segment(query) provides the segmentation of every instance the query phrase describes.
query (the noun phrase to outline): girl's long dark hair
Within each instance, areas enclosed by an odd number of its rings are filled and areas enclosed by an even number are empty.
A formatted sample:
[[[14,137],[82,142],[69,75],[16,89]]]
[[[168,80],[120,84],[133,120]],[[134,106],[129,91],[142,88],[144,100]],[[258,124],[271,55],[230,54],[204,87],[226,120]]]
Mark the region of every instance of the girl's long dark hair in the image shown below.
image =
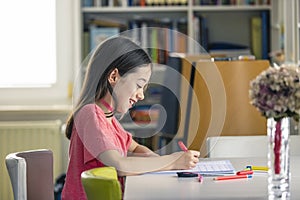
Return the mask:
[[[112,88],[108,81],[109,75],[116,67],[121,77],[125,74],[134,72],[137,67],[143,67],[147,65],[151,64],[151,59],[145,50],[129,39],[124,37],[119,36],[107,40],[100,44],[93,52],[89,60],[87,65],[87,69],[85,77],[78,101],[74,107],[74,111],[70,115],[67,121],[65,134],[68,139],[72,138],[71,137],[74,124],[74,116],[83,106],[87,104],[94,103],[105,96],[106,93],[108,92],[112,93]]]

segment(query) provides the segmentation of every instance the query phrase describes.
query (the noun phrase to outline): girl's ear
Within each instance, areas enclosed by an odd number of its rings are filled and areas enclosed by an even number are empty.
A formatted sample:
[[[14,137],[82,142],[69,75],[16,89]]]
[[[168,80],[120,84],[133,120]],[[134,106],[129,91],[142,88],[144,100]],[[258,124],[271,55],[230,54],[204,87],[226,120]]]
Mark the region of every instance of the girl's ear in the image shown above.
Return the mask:
[[[109,75],[108,79],[109,83],[113,85],[114,84],[117,82],[120,76],[117,68],[115,68]]]

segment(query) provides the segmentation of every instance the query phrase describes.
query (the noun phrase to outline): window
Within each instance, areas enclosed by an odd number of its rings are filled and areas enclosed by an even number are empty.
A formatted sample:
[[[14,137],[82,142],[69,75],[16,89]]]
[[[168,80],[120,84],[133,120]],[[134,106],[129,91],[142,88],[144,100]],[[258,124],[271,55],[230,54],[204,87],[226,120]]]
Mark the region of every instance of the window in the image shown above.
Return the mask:
[[[55,22],[56,18],[55,13],[55,1],[51,0],[16,0],[12,1],[1,1],[0,23],[3,27],[0,39],[1,62],[0,87],[48,87],[57,82],[56,81],[56,26]]]
[[[72,62],[71,52],[72,36],[72,0],[63,1],[55,0],[16,0],[12,1],[0,1],[0,22],[1,26],[0,49],[1,54],[0,75],[0,104],[16,104],[21,105],[29,103],[33,105],[46,103],[55,104],[59,104],[58,100],[65,101],[68,97],[68,87],[72,80],[72,72],[71,74]]]

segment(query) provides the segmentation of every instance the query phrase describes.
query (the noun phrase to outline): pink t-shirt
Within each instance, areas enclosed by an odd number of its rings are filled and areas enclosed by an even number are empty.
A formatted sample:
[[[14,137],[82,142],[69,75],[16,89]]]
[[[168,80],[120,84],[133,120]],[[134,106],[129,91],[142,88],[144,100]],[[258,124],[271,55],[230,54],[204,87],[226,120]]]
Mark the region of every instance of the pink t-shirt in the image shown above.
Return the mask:
[[[81,181],[81,173],[86,170],[97,167],[103,167],[104,165],[101,161],[97,159],[98,155],[107,150],[117,150],[122,156],[126,156],[129,147],[132,141],[132,137],[131,134],[124,130],[115,117],[112,118],[112,124],[109,123],[106,118],[103,111],[95,104],[88,104],[81,108],[79,112],[75,115],[72,135],[70,140],[69,157],[70,159],[68,169],[66,175],[66,179],[62,194],[62,200],[87,200]],[[119,178],[122,185],[123,183],[122,178]]]

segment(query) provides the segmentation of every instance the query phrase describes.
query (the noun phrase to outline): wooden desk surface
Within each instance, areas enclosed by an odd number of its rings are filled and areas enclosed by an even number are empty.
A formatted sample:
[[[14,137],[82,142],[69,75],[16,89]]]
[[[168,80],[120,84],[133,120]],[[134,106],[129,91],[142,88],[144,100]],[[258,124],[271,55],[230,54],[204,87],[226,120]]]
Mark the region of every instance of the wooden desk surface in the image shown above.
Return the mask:
[[[212,177],[205,177],[203,183],[199,183],[196,178],[177,178],[177,175],[173,174],[163,174],[165,175],[152,174],[136,176],[129,176],[126,178],[124,200],[156,200],[170,199],[174,200],[181,199],[187,200],[192,199],[234,199],[240,200],[244,199],[267,200],[267,173],[263,173],[261,174],[255,174],[252,179],[245,179],[221,181],[214,181]],[[300,157],[291,157],[291,171],[292,175],[291,182],[291,199],[296,200],[300,199],[300,174],[299,170],[300,166]],[[266,158],[235,158],[230,160],[237,171],[242,169],[247,165],[262,165],[266,166],[267,164]],[[222,158],[217,160],[223,160]]]

